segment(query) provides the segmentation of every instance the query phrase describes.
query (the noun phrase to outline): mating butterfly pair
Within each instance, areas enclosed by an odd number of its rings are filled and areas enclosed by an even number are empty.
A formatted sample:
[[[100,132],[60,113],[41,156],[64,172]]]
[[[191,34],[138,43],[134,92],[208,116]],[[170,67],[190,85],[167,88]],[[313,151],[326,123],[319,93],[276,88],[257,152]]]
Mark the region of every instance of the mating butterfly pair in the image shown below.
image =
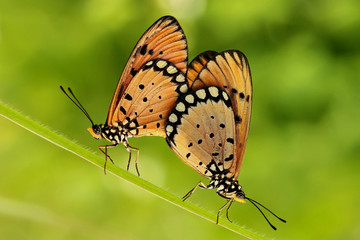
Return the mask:
[[[268,220],[260,209],[257,204],[267,209],[259,203],[247,197],[238,183],[237,179],[242,163],[249,129],[252,97],[252,84],[249,66],[246,58],[240,51],[230,50],[219,53],[212,51],[205,52],[196,57],[188,66],[187,43],[184,33],[176,19],[170,16],[165,16],[156,21],[142,36],[133,50],[117,85],[109,110],[106,123],[99,125],[94,124],[87,112],[77,99],[69,87],[69,91],[73,98],[61,87],[62,91],[79,107],[92,123],[92,127],[88,129],[93,137],[97,139],[104,138],[113,144],[98,147],[105,155],[105,171],[107,159],[113,161],[107,153],[107,149],[122,143],[129,153],[128,170],[131,158],[131,150],[137,150],[135,166],[139,176],[137,164],[139,150],[128,145],[128,138],[150,135],[166,137],[167,142],[174,152],[188,165],[210,180],[208,185],[200,182],[182,198],[186,200],[198,187],[208,189],[216,188],[217,194],[229,200],[219,211],[217,217],[218,222],[220,211],[227,206],[226,215],[228,219],[228,210],[234,201],[244,202],[246,199],[256,206],[271,226],[276,229]]]

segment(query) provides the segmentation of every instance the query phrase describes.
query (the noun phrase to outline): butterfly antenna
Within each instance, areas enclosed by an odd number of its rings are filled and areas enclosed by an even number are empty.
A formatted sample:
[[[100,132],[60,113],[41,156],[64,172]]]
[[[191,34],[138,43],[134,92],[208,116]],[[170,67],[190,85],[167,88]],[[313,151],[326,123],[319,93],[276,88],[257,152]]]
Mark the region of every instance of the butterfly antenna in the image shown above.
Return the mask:
[[[62,86],[60,86],[60,88],[65,95],[79,108],[90,121],[92,124],[93,126],[94,124],[89,114],[88,113],[77,98],[76,97],[69,86],[68,90],[72,97],[70,97],[70,95],[66,92]]]
[[[265,209],[281,221],[285,223],[286,223],[286,220],[283,219],[279,217],[266,207],[258,202],[254,200],[247,197],[244,198],[248,200],[260,211],[260,212],[266,220],[271,227],[275,230],[277,230],[275,226],[270,223],[270,222],[263,212],[257,205],[257,204]]]

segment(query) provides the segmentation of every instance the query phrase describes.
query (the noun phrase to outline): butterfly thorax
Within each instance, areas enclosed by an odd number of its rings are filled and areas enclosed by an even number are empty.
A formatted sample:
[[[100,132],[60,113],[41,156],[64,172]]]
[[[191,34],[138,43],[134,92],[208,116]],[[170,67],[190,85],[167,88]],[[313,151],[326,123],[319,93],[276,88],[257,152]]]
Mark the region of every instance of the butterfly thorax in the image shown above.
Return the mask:
[[[207,166],[212,175],[211,180],[207,187],[209,189],[217,189],[216,191],[221,197],[226,198],[228,199],[233,198],[237,201],[242,202],[244,202],[245,194],[242,190],[242,187],[230,172],[226,169],[222,169],[222,163],[220,167],[214,162],[216,161],[211,161],[209,165]]]
[[[89,128],[88,129],[91,134],[95,139],[99,139],[103,138],[114,144],[118,144],[121,143],[125,145],[127,145],[128,140],[128,136],[131,136],[131,134],[127,129],[122,127],[120,124],[116,124],[112,126],[104,125],[105,124],[101,124],[99,125],[95,125]]]

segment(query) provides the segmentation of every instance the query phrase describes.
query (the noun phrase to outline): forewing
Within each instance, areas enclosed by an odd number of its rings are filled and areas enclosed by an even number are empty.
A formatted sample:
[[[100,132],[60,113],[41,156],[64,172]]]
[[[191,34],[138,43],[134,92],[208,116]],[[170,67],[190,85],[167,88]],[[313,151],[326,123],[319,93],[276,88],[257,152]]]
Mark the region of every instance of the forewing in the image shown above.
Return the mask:
[[[247,140],[249,128],[252,102],[252,85],[250,69],[248,62],[244,54],[236,50],[230,50],[219,53],[207,62],[201,70],[191,86],[191,90],[195,90],[210,85],[218,86],[226,91],[230,96],[235,116],[235,145],[236,147],[235,160],[229,170],[237,178],[242,164]]]
[[[181,97],[170,114],[166,124],[166,128],[167,142],[177,155],[188,165],[204,176],[210,178],[213,173],[209,166],[209,164],[213,159],[221,171],[230,167],[232,163],[234,154],[234,136],[235,132],[234,123],[234,115],[229,97],[226,93],[219,88],[214,86],[210,86],[198,90],[185,95]]]
[[[121,76],[112,99],[107,118],[107,123],[109,126],[114,118],[115,111],[120,107],[119,103],[130,83],[143,65],[151,60],[160,59],[166,60],[175,65],[175,67],[185,74],[187,67],[187,45],[186,38],[182,29],[176,19],[171,16],[164,16],[158,20],[145,32],[136,45],[130,56]]]
[[[216,56],[217,52],[213,51],[207,51],[200,54],[192,60],[188,67],[186,76],[190,87],[191,88],[193,83],[197,78],[200,71],[201,71],[208,61],[212,60]],[[198,81],[201,81],[199,78]]]

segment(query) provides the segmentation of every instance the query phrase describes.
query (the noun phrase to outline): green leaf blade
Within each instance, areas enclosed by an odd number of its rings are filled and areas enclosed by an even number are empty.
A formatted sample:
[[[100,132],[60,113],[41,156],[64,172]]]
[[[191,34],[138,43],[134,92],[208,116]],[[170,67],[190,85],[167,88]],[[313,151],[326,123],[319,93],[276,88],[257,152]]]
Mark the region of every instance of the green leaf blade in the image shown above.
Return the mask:
[[[104,159],[66,138],[60,135],[46,127],[27,117],[15,110],[6,106],[5,104],[0,101],[0,115],[5,118],[38,136],[84,159],[98,167],[103,169],[104,163]],[[177,196],[131,173],[112,164],[108,164],[107,167],[106,172],[133,184],[142,189],[162,199],[196,215],[214,223],[216,222],[216,215],[189,202],[185,201],[185,202]],[[248,239],[257,239],[264,240],[269,238],[267,238],[250,230],[232,223],[221,217],[218,225],[225,228]]]

